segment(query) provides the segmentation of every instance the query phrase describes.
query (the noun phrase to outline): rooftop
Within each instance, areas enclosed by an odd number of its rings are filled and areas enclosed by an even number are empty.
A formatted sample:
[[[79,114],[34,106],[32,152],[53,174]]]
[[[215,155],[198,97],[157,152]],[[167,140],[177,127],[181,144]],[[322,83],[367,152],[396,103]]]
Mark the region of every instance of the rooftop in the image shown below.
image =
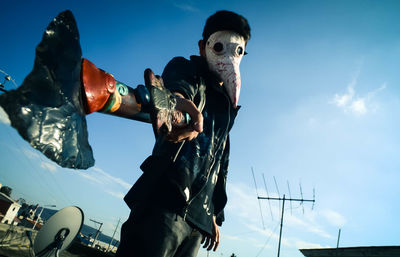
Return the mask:
[[[367,256],[370,257],[400,257],[400,246],[361,246],[359,247],[346,247],[334,248],[300,249],[300,250],[305,257],[363,257]]]
[[[5,202],[13,203],[19,205],[20,208],[22,206],[17,202],[15,201],[5,194],[0,192],[0,200],[7,201]]]

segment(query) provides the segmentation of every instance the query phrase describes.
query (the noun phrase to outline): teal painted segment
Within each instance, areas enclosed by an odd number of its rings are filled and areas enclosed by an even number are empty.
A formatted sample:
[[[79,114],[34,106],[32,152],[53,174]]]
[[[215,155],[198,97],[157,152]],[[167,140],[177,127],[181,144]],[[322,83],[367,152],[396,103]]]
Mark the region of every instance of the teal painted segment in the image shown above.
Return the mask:
[[[189,114],[187,113],[185,113],[185,118],[186,118],[185,122],[186,124],[190,124],[191,120],[191,118]]]
[[[105,113],[109,112],[115,103],[115,94],[113,94],[112,99],[108,104],[109,105],[105,105],[101,111],[101,112]]]
[[[123,83],[122,83],[118,81],[116,83],[116,88],[120,94],[122,96],[126,96],[129,92],[128,86]]]

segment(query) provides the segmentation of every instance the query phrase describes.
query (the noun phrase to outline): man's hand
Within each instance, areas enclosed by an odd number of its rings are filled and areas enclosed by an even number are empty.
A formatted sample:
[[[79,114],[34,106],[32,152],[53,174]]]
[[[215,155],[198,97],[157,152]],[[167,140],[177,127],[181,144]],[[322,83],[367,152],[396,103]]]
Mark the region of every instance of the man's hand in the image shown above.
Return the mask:
[[[211,251],[209,250],[213,249],[213,251],[216,251],[219,245],[220,241],[220,232],[215,220],[215,216],[213,216],[213,226],[212,235],[203,235],[203,240],[202,238],[201,244],[203,244],[204,242],[203,248],[207,248],[207,251]]]
[[[164,86],[162,78],[160,76],[156,76],[150,69],[146,69],[144,77],[145,77],[145,84],[149,91],[154,93],[152,94],[154,105],[154,110],[152,118],[152,122],[155,129],[159,134],[165,134],[167,140],[174,142],[180,142],[184,140],[191,140],[197,137],[199,133],[201,133],[203,129],[203,117],[201,113],[193,102],[184,98],[181,94],[175,93],[175,99],[170,99],[174,97]],[[182,113],[188,113],[191,119],[190,125],[182,124],[175,124],[173,118],[175,114],[179,117],[183,117]]]
[[[181,94],[175,93],[177,102],[176,103],[176,110],[183,112],[185,112],[189,114],[191,118],[191,124],[187,126],[182,128],[172,126],[172,131],[166,135],[167,139],[174,142],[180,142],[184,140],[191,140],[197,137],[199,133],[201,133],[203,129],[203,117],[199,110],[193,102],[184,98]]]

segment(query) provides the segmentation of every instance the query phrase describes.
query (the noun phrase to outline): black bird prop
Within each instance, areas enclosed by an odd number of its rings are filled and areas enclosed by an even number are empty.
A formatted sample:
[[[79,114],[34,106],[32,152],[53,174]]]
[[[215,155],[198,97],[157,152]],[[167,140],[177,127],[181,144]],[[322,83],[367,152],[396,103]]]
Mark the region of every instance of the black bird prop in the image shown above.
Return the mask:
[[[175,110],[176,99],[168,90],[164,88],[160,77],[154,75],[150,68],[145,71],[145,86],[141,85],[134,89],[114,79],[112,75],[98,68],[88,60],[83,58],[79,38],[79,34],[76,22],[71,11],[66,10],[51,21],[44,33],[41,41],[37,47],[33,70],[27,75],[19,89],[7,91],[0,96],[0,106],[6,111],[13,127],[18,130],[19,134],[35,148],[62,167],[78,169],[86,169],[94,165],[93,151],[88,141],[87,125],[85,115],[94,112],[101,112],[126,118],[152,123],[155,131],[167,132],[172,130],[172,126],[186,126],[191,118],[186,114]]]

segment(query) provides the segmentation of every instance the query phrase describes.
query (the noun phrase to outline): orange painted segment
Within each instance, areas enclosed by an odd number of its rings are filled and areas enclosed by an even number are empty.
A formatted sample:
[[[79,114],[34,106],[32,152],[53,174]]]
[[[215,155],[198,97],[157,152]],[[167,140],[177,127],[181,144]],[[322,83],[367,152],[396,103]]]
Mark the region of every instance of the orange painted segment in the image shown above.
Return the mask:
[[[115,93],[116,87],[116,81],[112,75],[98,68],[92,63],[88,60],[83,58],[82,63],[82,81],[87,103],[86,113],[89,114],[101,110],[107,102],[111,94]]]

